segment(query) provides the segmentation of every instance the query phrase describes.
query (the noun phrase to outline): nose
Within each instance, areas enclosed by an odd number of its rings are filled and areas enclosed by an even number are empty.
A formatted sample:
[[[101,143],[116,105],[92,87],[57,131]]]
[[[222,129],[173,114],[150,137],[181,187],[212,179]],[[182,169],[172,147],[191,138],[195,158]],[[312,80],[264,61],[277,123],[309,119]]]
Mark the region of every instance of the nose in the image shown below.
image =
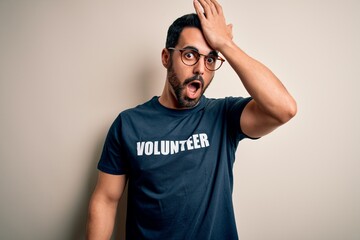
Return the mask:
[[[194,74],[201,75],[203,75],[205,71],[205,63],[204,56],[200,56],[200,58],[196,64],[194,66]]]

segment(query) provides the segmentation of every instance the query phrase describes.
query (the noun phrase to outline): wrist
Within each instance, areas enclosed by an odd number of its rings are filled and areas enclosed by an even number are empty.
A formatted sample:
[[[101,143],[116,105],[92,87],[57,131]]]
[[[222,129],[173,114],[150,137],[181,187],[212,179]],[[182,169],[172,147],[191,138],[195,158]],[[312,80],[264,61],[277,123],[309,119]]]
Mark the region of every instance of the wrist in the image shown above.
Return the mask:
[[[230,53],[234,53],[234,51],[238,51],[240,49],[235,43],[233,40],[228,40],[221,44],[217,50],[226,57],[227,53],[232,54]]]

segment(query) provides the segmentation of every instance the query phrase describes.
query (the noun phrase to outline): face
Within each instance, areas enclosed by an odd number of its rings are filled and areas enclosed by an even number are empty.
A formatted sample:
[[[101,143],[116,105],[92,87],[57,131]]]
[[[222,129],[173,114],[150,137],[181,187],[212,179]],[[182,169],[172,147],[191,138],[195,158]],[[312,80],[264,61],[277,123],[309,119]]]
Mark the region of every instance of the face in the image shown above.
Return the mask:
[[[167,69],[167,75],[168,87],[172,101],[176,105],[175,108],[190,108],[196,106],[206,89],[209,85],[214,76],[214,72],[209,70],[205,66],[204,57],[202,56],[196,64],[192,66],[188,66],[183,63],[181,59],[181,51],[172,51],[172,56],[169,57],[169,63]],[[176,49],[190,48],[195,49],[200,53],[207,55],[213,51],[205,40],[200,30],[196,28],[184,28],[180,36]]]

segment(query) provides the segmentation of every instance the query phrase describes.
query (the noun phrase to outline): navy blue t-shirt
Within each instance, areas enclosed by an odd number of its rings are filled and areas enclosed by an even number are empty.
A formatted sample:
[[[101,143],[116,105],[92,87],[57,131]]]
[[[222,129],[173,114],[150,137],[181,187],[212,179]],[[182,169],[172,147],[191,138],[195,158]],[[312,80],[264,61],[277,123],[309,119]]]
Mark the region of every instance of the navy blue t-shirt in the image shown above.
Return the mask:
[[[251,98],[239,98],[209,99],[203,96],[197,106],[191,109],[183,110],[175,110],[166,108],[161,105],[156,97],[143,104],[120,113],[110,128],[98,166],[99,170],[111,174],[125,174],[129,177],[128,190],[128,201],[126,239],[188,239],[215,239],[238,239],[232,200],[233,180],[233,166],[237,145],[246,135],[241,131],[239,122],[242,111]]]

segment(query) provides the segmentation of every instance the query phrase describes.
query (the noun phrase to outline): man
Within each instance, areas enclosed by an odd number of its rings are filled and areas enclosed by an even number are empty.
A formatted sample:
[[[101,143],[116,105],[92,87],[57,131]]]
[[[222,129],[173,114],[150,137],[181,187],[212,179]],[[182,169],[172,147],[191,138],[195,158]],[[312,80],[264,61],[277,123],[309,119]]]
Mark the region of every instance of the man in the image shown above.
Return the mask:
[[[232,26],[226,24],[221,5],[214,0],[194,0],[194,6],[196,13],[183,16],[175,21],[169,28],[166,45],[162,52],[162,62],[167,71],[167,77],[162,94],[141,105],[121,113],[110,128],[98,167],[100,171],[97,185],[90,202],[87,235],[88,239],[109,239],[113,229],[118,202],[128,181],[127,239],[238,239],[232,200],[233,176],[232,171],[237,145],[244,138],[258,138],[269,133],[292,118],[296,113],[296,103],[278,79],[269,69],[244,53],[232,40]],[[243,98],[207,99],[203,94],[213,78],[215,73],[224,61],[218,54],[221,53],[238,75],[251,97]]]

